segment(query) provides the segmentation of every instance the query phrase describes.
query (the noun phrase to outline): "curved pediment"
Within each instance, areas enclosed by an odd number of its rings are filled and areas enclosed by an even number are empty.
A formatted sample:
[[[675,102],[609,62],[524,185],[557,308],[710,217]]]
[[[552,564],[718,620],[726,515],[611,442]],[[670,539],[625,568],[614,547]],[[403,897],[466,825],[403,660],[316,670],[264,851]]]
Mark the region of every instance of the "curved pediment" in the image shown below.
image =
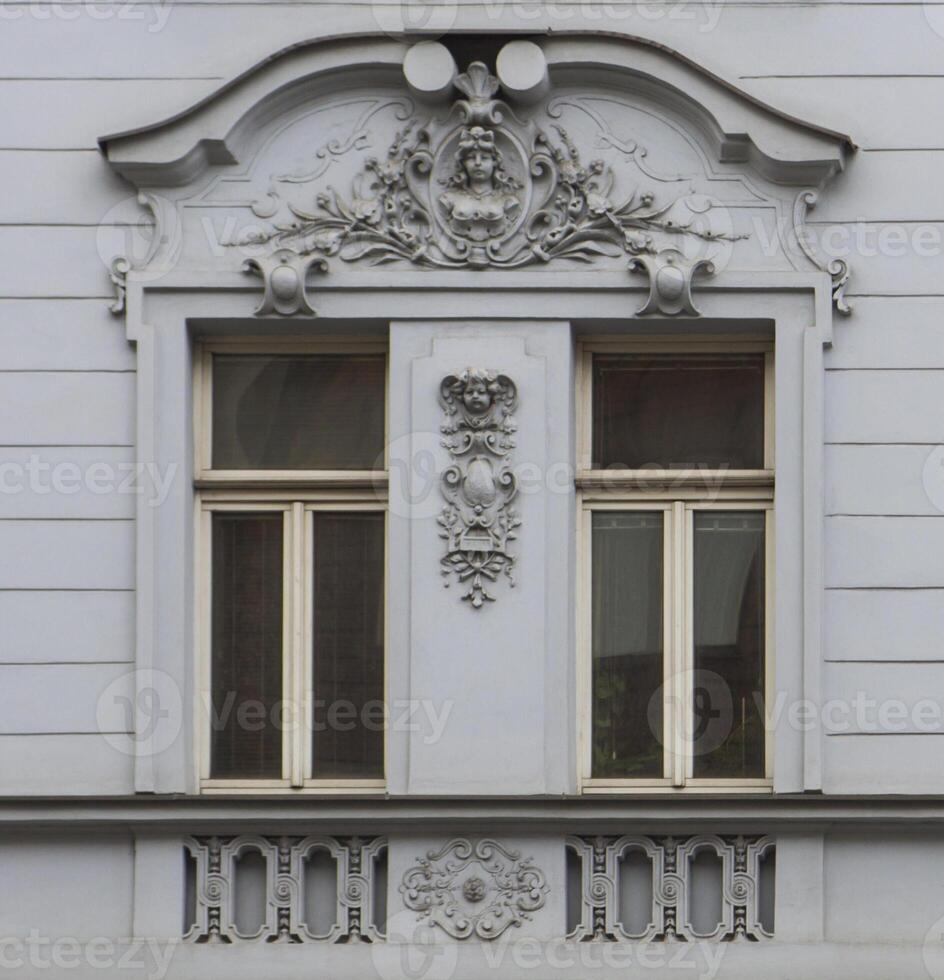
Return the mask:
[[[652,293],[641,313],[693,314],[692,277],[722,269],[777,271],[828,270],[840,288],[847,270],[820,263],[801,228],[807,209],[853,148],[849,139],[781,115],[671,53],[643,42],[585,35],[533,42],[517,40],[503,48],[494,66],[476,62],[459,71],[445,46],[430,41],[411,47],[389,39],[347,39],[295,49],[266,63],[179,117],[140,131],[102,139],[111,166],[138,186],[162,227],[151,263],[184,263],[191,269],[246,267],[264,276],[266,294],[260,313],[313,312],[304,296],[309,271],[354,274],[383,264],[415,270],[539,271],[587,265],[647,273]]]

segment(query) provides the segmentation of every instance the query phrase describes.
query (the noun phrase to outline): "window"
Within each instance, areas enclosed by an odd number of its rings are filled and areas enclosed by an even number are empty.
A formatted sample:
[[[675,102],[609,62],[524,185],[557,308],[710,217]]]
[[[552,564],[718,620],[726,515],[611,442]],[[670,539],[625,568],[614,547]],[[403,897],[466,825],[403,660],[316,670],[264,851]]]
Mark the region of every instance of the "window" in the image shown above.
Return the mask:
[[[199,521],[198,572],[201,658],[198,715],[202,733],[201,784],[207,792],[248,786],[263,789],[375,789],[384,787],[384,638],[386,354],[381,344],[330,345],[223,342],[200,345],[196,358],[197,452],[196,478]]]
[[[773,492],[773,345],[763,340],[664,338],[584,343],[580,356],[580,431],[578,487],[580,505],[581,583],[582,776],[584,788],[769,788],[772,773],[765,707],[772,681]]]

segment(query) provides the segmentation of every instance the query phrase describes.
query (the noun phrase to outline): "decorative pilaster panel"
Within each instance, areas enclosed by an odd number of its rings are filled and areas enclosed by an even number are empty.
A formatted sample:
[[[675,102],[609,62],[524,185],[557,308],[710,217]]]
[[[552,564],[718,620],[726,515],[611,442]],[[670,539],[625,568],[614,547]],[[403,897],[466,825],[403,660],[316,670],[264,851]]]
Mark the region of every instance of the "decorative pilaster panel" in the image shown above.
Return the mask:
[[[394,701],[408,700],[413,715],[393,732],[388,746],[392,792],[445,795],[527,795],[570,790],[569,735],[574,729],[572,670],[573,518],[572,382],[573,343],[569,324],[558,321],[392,322],[390,402],[389,665]]]

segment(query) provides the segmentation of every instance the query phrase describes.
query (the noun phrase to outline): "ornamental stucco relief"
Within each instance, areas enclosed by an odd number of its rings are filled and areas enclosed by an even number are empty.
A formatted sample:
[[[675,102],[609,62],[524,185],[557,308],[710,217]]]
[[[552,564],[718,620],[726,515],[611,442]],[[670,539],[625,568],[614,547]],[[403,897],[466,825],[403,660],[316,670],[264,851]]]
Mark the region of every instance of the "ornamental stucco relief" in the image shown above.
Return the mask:
[[[669,236],[691,236],[708,242],[743,237],[712,229],[705,221],[676,222],[669,213],[684,194],[658,202],[651,191],[627,186],[617,188],[614,171],[600,159],[587,160],[562,126],[555,123],[549,133],[532,120],[522,120],[498,95],[499,81],[478,61],[454,82],[464,97],[456,100],[443,120],[411,118],[397,134],[382,158],[369,158],[345,193],[332,187],[316,195],[314,210],[291,203],[292,222],[250,231],[238,244],[274,243],[302,254],[336,256],[347,263],[362,260],[379,263],[400,259],[421,267],[456,268],[514,268],[562,259],[589,262],[599,255],[657,255]]]
[[[302,942],[351,943],[380,940],[381,935],[369,918],[378,886],[375,871],[375,860],[387,847],[386,838],[261,836],[219,837],[188,838],[183,845],[195,864],[195,920],[183,938],[186,942],[216,944],[255,942],[298,943]],[[237,863],[248,853],[260,854],[266,863],[266,890],[265,919],[251,935],[242,933],[236,923]],[[332,925],[325,931],[316,931],[308,918],[305,904],[307,864],[312,855],[319,851],[329,855],[335,865],[336,900]]]
[[[582,868],[582,920],[569,936],[579,941],[608,942],[640,941],[644,942],[685,941],[758,941],[773,938],[761,920],[759,897],[762,860],[775,849],[775,841],[769,836],[743,836],[725,837],[706,834],[678,838],[673,836],[569,837],[566,846],[580,857]],[[651,878],[651,903],[648,923],[634,932],[621,919],[621,862],[633,852],[645,856]],[[693,905],[696,898],[692,870],[692,859],[705,852],[714,855],[721,863],[721,919],[707,931],[697,928],[693,921]]]
[[[419,919],[428,921],[456,939],[478,938],[485,940],[495,939],[512,927],[518,927],[544,906],[549,889],[543,871],[517,851],[509,850],[495,840],[485,839],[474,842],[461,837],[450,841],[437,851],[431,850],[404,874],[399,889],[407,908],[417,912]]]
[[[447,544],[441,563],[447,588],[453,575],[466,590],[462,596],[476,610],[495,598],[486,587],[503,574],[513,586],[514,555],[508,550],[521,520],[511,505],[517,493],[517,480],[509,465],[516,427],[513,414],[517,404],[517,387],[509,377],[494,370],[470,367],[442,379],[439,395],[445,413],[441,428],[443,445],[453,462],[441,473],[440,486],[446,504],[438,519],[440,534]]]
[[[548,37],[540,43],[510,39],[491,66],[477,61],[460,74],[446,45],[424,41],[405,50],[378,39],[350,42],[348,85],[338,85],[335,49],[307,51],[308,66],[287,82],[268,61],[257,68],[261,89],[228,90],[173,121],[104,140],[113,166],[145,194],[142,204],[154,212],[156,248],[141,259],[105,256],[121,313],[126,284],[183,270],[228,274],[241,266],[264,280],[259,315],[314,316],[316,305],[306,293],[306,277],[323,272],[325,288],[347,288],[377,264],[394,271],[493,272],[548,269],[575,270],[580,289],[597,280],[614,289],[614,276],[647,277],[650,291],[636,314],[697,315],[692,289],[698,278],[722,274],[738,289],[746,274],[759,280],[779,273],[827,273],[838,313],[849,312],[842,296],[849,267],[822,253],[806,223],[806,212],[854,148],[849,139],[785,117],[687,64],[684,101],[678,95],[678,58],[634,40]],[[409,66],[424,65],[421,49],[436,49],[442,74],[421,79]],[[520,70],[521,45],[531,50],[529,71]],[[470,288],[475,277],[453,276],[448,284]],[[535,288],[546,288],[547,278],[534,273]]]

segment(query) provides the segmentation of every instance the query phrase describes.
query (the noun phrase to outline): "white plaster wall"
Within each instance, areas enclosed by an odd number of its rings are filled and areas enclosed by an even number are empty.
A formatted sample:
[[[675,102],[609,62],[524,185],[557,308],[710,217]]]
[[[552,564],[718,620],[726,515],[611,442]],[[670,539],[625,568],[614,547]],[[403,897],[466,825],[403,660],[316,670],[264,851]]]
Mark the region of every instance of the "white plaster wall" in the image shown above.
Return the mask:
[[[0,893],[0,933],[4,938],[27,937],[34,930],[48,938],[69,938],[84,942],[99,937],[125,937],[130,935],[132,926],[133,842],[129,836],[37,836],[7,837],[0,843],[0,879],[4,883]]]
[[[111,174],[96,148],[96,137],[141,125],[184,108],[285,45],[324,34],[374,30],[391,24],[388,5],[341,5],[302,0],[286,6],[216,1],[196,4],[100,3],[61,10],[31,2],[5,9],[0,48],[3,125],[0,129],[0,255],[0,460],[21,463],[35,452],[44,463],[115,463],[130,458],[134,427],[134,353],[108,309],[109,285],[97,246],[102,228],[112,233],[128,220],[130,189]],[[858,661],[895,660],[895,677],[906,690],[935,689],[944,585],[942,494],[928,489],[924,466],[944,434],[944,340],[941,254],[919,255],[907,245],[900,254],[851,254],[854,318],[837,326],[826,382],[826,683],[844,690],[870,684],[875,671]],[[944,83],[939,76],[944,36],[939,6],[900,3],[728,4],[645,10],[616,0],[603,21],[600,5],[573,3],[551,13],[536,6],[524,23],[513,4],[449,6],[447,21],[455,29],[606,29],[655,39],[784,110],[850,133],[862,149],[814,212],[816,229],[861,227],[872,234],[886,224],[941,240],[944,196],[938,175],[944,155]],[[127,500],[117,495],[35,493],[0,494],[0,669],[5,703],[30,705],[0,719],[0,794],[115,793],[131,789],[129,757],[111,748],[86,724],[116,665],[133,659],[133,529]],[[934,764],[938,737],[916,734],[827,736],[825,789],[834,792],[942,792],[944,770]],[[64,661],[83,677],[75,683],[47,680]]]
[[[826,837],[824,852],[825,889],[826,899],[825,934],[827,941],[845,943],[882,942],[923,943],[935,927],[931,940],[938,950],[944,913],[944,880],[927,872],[928,865],[939,865],[944,858],[944,844],[938,835],[917,833],[908,835],[889,834],[882,837],[880,846],[869,846],[869,839],[860,835],[838,834]],[[936,953],[932,964],[941,962]]]

